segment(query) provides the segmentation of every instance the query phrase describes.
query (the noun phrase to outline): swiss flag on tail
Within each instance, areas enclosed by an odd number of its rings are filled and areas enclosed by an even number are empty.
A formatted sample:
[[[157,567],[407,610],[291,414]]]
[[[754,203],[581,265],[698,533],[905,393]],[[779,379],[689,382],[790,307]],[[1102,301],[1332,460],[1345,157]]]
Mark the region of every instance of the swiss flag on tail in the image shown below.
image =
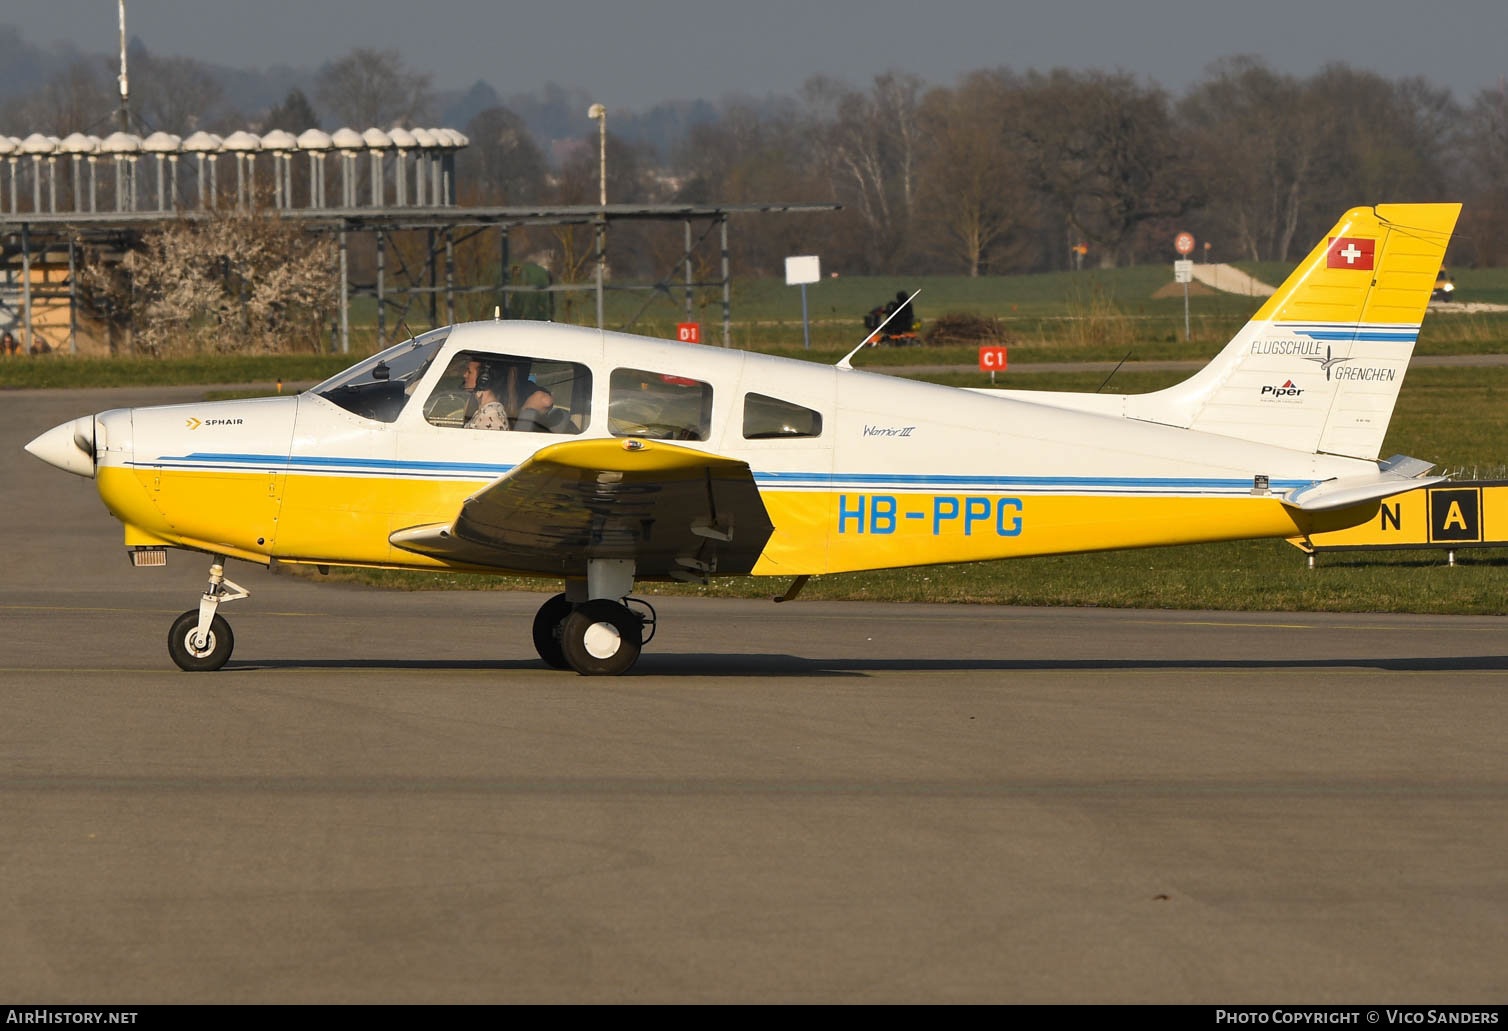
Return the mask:
[[[1374,270],[1375,240],[1369,238],[1347,237],[1330,238],[1326,267],[1365,270]]]

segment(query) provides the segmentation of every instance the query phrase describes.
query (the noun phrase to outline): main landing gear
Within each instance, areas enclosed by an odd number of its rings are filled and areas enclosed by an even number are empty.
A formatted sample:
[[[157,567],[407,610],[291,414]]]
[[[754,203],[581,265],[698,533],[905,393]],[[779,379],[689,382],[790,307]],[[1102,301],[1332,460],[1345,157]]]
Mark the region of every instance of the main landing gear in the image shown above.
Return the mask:
[[[228,622],[216,612],[221,603],[248,597],[249,592],[224,577],[225,555],[214,555],[209,577],[209,583],[197,609],[188,610],[174,621],[168,637],[169,655],[182,670],[194,672],[219,670],[228,661],[234,644],[234,639]]]
[[[539,656],[553,668],[572,669],[582,675],[619,675],[633,667],[644,645],[654,634],[655,612],[647,602],[626,597],[633,584],[633,562],[625,560],[591,560],[586,581],[567,581],[567,592],[550,598],[537,612],[533,625],[533,640]]]

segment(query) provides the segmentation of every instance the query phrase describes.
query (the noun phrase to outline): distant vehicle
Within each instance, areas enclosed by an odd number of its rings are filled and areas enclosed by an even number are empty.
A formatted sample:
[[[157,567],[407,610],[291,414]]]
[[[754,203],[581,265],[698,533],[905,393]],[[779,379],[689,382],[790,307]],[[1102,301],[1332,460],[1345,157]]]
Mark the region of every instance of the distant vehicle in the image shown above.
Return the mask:
[[[865,316],[864,325],[872,334],[869,342],[875,345],[882,344],[897,346],[919,345],[921,341],[919,334],[920,322],[916,319],[907,295],[904,291],[898,291],[895,299],[873,309]]]
[[[1455,285],[1446,269],[1442,266],[1435,282],[1431,296],[1431,300],[1447,301],[1453,299],[1453,294],[1455,290]]]

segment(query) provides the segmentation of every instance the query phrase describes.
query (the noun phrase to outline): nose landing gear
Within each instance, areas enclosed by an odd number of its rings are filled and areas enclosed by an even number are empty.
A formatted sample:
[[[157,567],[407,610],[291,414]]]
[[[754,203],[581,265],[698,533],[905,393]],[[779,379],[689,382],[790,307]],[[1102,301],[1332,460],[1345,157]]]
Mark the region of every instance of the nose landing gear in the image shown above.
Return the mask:
[[[182,670],[194,672],[219,670],[228,661],[234,644],[234,639],[228,622],[216,612],[221,603],[249,597],[249,592],[224,577],[225,555],[214,555],[206,591],[201,597],[199,607],[185,612],[175,620],[169,633],[168,646],[170,657]]]

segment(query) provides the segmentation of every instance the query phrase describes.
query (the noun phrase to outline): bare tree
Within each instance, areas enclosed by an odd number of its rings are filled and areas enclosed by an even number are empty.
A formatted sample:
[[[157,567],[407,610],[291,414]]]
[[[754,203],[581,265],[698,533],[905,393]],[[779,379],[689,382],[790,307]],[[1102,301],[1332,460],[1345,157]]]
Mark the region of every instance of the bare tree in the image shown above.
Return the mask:
[[[2,123],[9,132],[23,136],[40,129],[62,137],[74,131],[96,131],[109,120],[117,106],[109,70],[101,60],[81,59],[73,62],[36,90],[10,104]]]
[[[143,51],[132,56],[131,88],[132,106],[146,126],[185,136],[200,129],[227,127],[240,122],[240,116],[226,97],[220,83],[205,63],[190,58],[153,56]]]
[[[405,69],[398,51],[359,48],[342,58],[324,66],[316,76],[316,94],[323,106],[345,124],[354,127],[411,124],[427,115],[432,99],[430,92],[431,77],[427,73],[411,72]]]
[[[1448,147],[1452,129],[1461,116],[1449,93],[1415,78],[1389,80],[1373,72],[1333,63],[1307,81],[1308,103],[1328,112],[1326,177],[1309,196],[1327,208],[1345,207],[1359,196],[1370,198],[1407,196],[1415,200],[1434,200],[1442,191],[1444,166],[1441,159]]]
[[[1461,178],[1464,198],[1468,201],[1463,216],[1463,242],[1470,259],[1477,265],[1501,265],[1508,261],[1508,85],[1501,83],[1495,87],[1480,91],[1474,99],[1467,113]]]
[[[270,109],[260,122],[260,131],[264,133],[276,129],[289,132],[296,136],[306,130],[320,126],[319,118],[302,90],[294,88],[287,94],[282,102]]]
[[[1032,223],[1036,207],[1020,164],[1007,146],[1007,127],[1014,114],[1016,84],[999,73],[973,73],[955,89],[935,89],[927,94],[920,109],[926,157],[921,167],[917,229],[933,249],[944,257],[950,270],[961,264],[974,277],[995,258],[1005,258],[1006,243],[1015,243],[1012,265],[1019,261],[1026,243],[1019,232]]]
[[[1186,172],[1202,182],[1217,227],[1237,239],[1239,251],[1252,260],[1287,259],[1298,226],[1307,190],[1317,172],[1317,159],[1328,138],[1326,111],[1313,105],[1306,89],[1297,79],[1272,72],[1258,57],[1238,56],[1212,64],[1208,78],[1194,86],[1179,107],[1179,115],[1191,138],[1191,163]]]
[[[1015,128],[1038,189],[1058,208],[1072,231],[1096,246],[1102,266],[1129,260],[1135,232],[1145,223],[1182,214],[1197,205],[1196,185],[1177,172],[1184,159],[1173,131],[1169,100],[1160,88],[1140,84],[1127,74],[1077,73],[1059,69],[1047,75],[1031,73],[1023,91],[1022,118]]]
[[[814,154],[816,145],[794,103],[764,104],[735,100],[726,103],[720,120],[693,126],[678,157],[680,184],[674,199],[694,203],[832,199],[833,184]],[[851,216],[795,215],[742,221],[730,240],[730,253],[740,269],[757,274],[778,274],[787,255],[820,251],[832,267],[855,267],[867,251],[864,234],[853,231],[856,224]],[[697,280],[718,279],[718,251],[705,245],[698,250]],[[679,239],[663,239],[659,252],[669,262],[676,261],[684,244],[683,232],[674,233]]]
[[[904,73],[890,72],[877,77],[867,93],[853,90],[822,76],[809,79],[801,93],[810,113],[813,152],[820,157],[833,186],[833,196],[857,209],[867,230],[869,264],[888,261],[908,246],[921,137],[917,121],[920,79]]]
[[[520,204],[534,202],[542,197],[549,171],[545,157],[520,117],[505,107],[491,107],[479,113],[467,125],[465,131],[472,144],[459,154],[459,178],[478,200],[490,204]]]

